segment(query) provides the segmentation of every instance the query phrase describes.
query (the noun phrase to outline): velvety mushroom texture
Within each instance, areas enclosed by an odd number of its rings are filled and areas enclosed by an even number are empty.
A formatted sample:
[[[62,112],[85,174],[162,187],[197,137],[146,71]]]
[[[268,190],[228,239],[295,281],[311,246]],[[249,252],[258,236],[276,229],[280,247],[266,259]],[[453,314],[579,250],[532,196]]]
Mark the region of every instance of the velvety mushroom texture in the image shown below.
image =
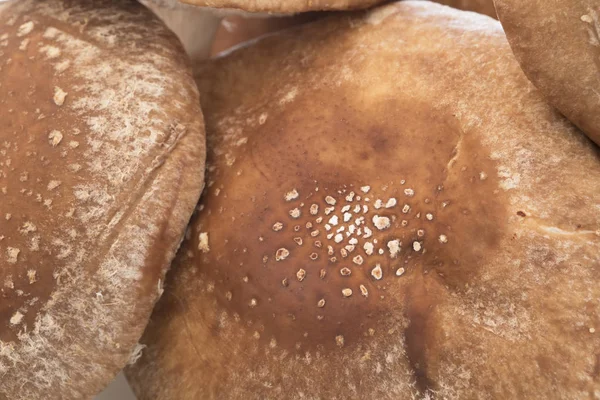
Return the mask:
[[[293,13],[311,11],[336,10],[342,10],[366,8],[382,2],[385,0],[179,0],[180,2],[207,7],[237,9],[252,12]]]
[[[0,399],[84,399],[100,391],[130,359],[159,295],[166,268],[174,256],[201,191],[205,152],[204,131],[197,90],[186,57],[179,43],[157,18],[135,1],[101,1],[19,0],[1,9],[0,26]]]
[[[499,18],[502,24],[514,53],[525,73],[535,86],[546,96],[547,100],[589,136],[595,143],[600,144],[600,66],[600,3],[596,0],[495,0]]]
[[[524,76],[509,47],[499,23],[488,17],[421,1],[405,1],[360,14],[337,16],[267,37],[212,62],[197,72],[209,141],[207,186],[159,303],[141,343],[148,345],[138,363],[125,370],[139,399],[266,399],[550,398],[587,397],[600,390],[599,286],[600,258],[600,167],[598,150],[577,129],[550,107]]]

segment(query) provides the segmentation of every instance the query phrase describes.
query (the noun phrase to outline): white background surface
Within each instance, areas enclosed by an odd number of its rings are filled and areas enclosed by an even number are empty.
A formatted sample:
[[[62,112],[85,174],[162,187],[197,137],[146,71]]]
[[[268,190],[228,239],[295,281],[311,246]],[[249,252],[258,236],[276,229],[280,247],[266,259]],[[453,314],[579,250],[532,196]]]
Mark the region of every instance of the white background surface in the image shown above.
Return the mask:
[[[136,400],[134,395],[126,381],[122,373],[120,373],[117,377],[111,384],[108,388],[95,398],[95,400]]]

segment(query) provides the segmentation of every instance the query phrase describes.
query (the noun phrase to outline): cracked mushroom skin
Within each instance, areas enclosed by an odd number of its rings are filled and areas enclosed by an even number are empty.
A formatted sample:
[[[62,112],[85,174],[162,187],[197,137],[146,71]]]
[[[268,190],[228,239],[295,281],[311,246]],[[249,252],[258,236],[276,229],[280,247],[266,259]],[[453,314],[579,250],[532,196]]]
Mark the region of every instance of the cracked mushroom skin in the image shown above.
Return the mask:
[[[102,389],[129,360],[162,289],[166,269],[173,258],[201,192],[205,150],[203,123],[192,73],[180,44],[158,19],[135,1],[40,1],[21,0],[1,8],[0,17],[0,399],[88,399]]]
[[[208,148],[207,186],[167,281],[166,290],[141,341],[147,347],[138,362],[125,371],[139,399],[254,399],[565,398],[586,397],[599,390],[598,275],[600,264],[600,167],[598,150],[571,124],[549,106],[527,80],[514,59],[499,23],[488,17],[422,1],[404,1],[368,12],[334,17],[255,41],[198,69],[197,76],[207,124]]]
[[[597,110],[600,106],[600,3],[596,0],[530,0],[526,1],[512,0],[495,0],[498,16],[502,24],[514,54],[528,78],[544,95],[548,101],[590,137],[596,144],[600,145],[600,114]]]

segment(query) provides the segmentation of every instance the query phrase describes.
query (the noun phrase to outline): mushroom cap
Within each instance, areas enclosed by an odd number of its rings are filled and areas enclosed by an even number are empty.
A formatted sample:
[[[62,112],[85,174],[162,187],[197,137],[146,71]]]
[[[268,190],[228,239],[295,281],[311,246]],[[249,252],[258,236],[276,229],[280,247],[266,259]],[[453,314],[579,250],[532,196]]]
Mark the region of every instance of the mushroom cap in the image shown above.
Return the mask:
[[[183,49],[162,23],[136,1],[44,1],[20,0],[2,8],[0,19],[0,399],[86,399],[100,391],[129,360],[162,289],[163,277],[183,236],[187,224],[202,189],[205,154],[204,130],[198,95]]]
[[[600,105],[600,70],[598,62],[600,55],[600,28],[598,2],[593,0],[557,0],[551,1],[539,0],[527,1],[505,0],[495,0],[499,18],[505,31],[511,47],[525,74],[551,104],[588,135],[595,143],[600,144],[600,115],[597,110]]]
[[[257,40],[198,69],[197,75],[208,132],[207,186],[170,274],[165,292],[140,343],[148,346],[137,363],[125,371],[139,398],[214,399],[314,398],[333,399],[486,398],[573,398],[599,390],[596,372],[600,339],[593,329],[599,323],[600,219],[600,168],[598,149],[550,106],[524,76],[509,47],[499,23],[488,17],[422,1],[404,1],[367,12],[337,16]]]

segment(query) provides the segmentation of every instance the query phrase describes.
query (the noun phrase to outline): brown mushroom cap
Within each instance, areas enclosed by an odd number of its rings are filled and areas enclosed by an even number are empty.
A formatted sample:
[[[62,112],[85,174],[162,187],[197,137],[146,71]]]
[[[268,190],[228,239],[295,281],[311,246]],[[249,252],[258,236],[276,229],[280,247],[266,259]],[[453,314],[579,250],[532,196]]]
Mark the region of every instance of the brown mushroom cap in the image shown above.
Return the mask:
[[[0,399],[83,399],[96,394],[127,362],[147,322],[153,305],[159,296],[164,273],[173,258],[201,190],[205,150],[202,118],[191,72],[182,48],[172,34],[136,1],[118,1],[20,0],[1,10],[0,27]]]
[[[600,38],[599,3],[595,0],[557,0],[553,1],[541,0],[522,1],[514,0],[495,0],[499,18],[505,31],[512,49],[524,72],[534,85],[543,93],[547,100],[598,144],[600,144],[600,114],[598,110],[600,106]]]
[[[139,399],[303,399],[516,398],[575,398],[600,390],[597,377],[600,340],[598,335],[600,250],[600,168],[598,149],[544,101],[522,73],[496,20],[423,1],[404,1],[364,13],[338,16],[263,38],[198,70],[209,143],[207,186],[168,279],[167,287],[141,343],[148,346],[139,361],[125,371]]]

